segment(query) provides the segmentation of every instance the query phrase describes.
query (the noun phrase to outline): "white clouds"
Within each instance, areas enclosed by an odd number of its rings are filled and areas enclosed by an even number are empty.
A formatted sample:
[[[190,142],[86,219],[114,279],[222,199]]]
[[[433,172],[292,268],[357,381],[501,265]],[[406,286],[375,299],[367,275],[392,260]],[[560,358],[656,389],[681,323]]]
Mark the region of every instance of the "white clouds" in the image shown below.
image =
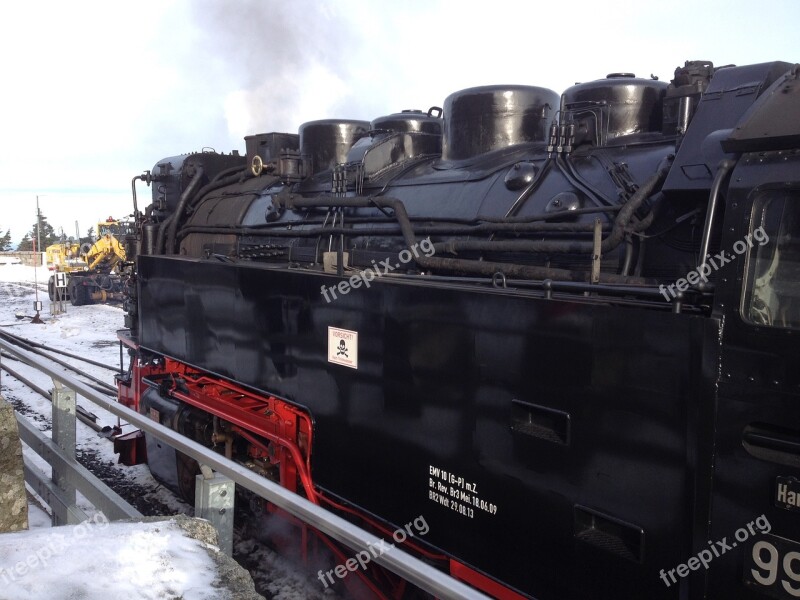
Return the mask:
[[[78,12],[73,3],[29,4],[15,3],[10,20],[5,21],[0,36],[0,53],[9,58],[0,63],[0,73],[4,81],[13,82],[1,99],[0,123],[16,133],[23,145],[16,150],[31,148],[39,135],[52,139],[53,132],[65,143],[80,142],[87,130],[105,130],[110,124],[128,122],[119,119],[120,111],[135,107],[139,99],[135,85],[135,66],[142,66],[143,45],[148,43],[147,35],[137,31],[134,11],[116,3],[98,3]]]
[[[692,58],[743,64],[779,59],[798,60],[792,25],[800,14],[800,4],[788,0],[754,4],[744,0],[698,3],[689,0],[660,3],[574,1],[566,5],[527,1],[485,2],[421,0],[394,4],[356,0],[236,0],[144,0],[136,3],[41,0],[35,3],[6,3],[0,13],[0,228],[13,227],[15,236],[32,222],[33,209],[26,205],[18,225],[11,223],[22,206],[13,189],[32,200],[36,193],[59,194],[77,190],[89,198],[111,193],[118,198],[129,198],[130,178],[161,158],[210,146],[222,151],[244,148],[243,135],[267,131],[296,131],[299,123],[320,118],[356,118],[368,120],[403,109],[441,105],[448,94],[469,86],[502,83],[539,85],[560,92],[570,85],[622,70],[669,80],[675,67]],[[97,219],[96,209],[83,202],[73,208],[83,223]]]

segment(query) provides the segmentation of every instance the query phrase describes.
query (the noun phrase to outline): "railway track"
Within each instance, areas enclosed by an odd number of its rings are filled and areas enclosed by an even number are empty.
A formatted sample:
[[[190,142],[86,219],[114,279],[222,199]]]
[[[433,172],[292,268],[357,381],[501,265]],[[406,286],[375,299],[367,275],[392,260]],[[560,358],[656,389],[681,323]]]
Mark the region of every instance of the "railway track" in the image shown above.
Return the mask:
[[[78,404],[76,411],[76,419],[91,429],[94,434],[79,433],[76,448],[76,458],[80,463],[113,489],[146,516],[156,516],[179,513],[191,514],[193,509],[151,478],[148,474],[136,473],[135,477],[124,467],[118,466],[113,459],[113,452],[101,438],[111,441],[113,434],[121,432],[120,423],[114,425],[111,417],[104,423],[92,412]],[[41,430],[46,431],[52,428],[51,415],[35,406],[31,399],[31,392],[51,403],[51,391],[35,381],[37,371],[14,357],[0,352],[0,370],[21,384],[27,391],[10,389],[3,380],[3,395],[18,412],[34,422]],[[104,394],[115,396],[114,387],[78,367],[52,355],[68,357],[110,371],[119,372],[118,368],[47,345],[32,341],[0,330],[0,338],[28,351],[35,352],[88,380],[87,384]]]
[[[237,509],[237,524],[234,531],[234,559],[250,572],[258,591],[266,598],[303,598],[335,600],[340,596],[320,589],[318,594],[309,577],[290,560],[281,556],[261,540],[260,528],[247,508]],[[146,516],[158,516],[180,513],[193,515],[193,508],[153,479],[146,470],[139,467],[121,467],[109,458],[109,447],[103,448],[94,443],[86,443],[88,438],[79,434],[76,457],[79,462]],[[64,359],[75,361],[114,373],[120,373],[120,368],[8,332],[0,326],[0,338],[19,347],[54,361],[66,369],[75,373],[100,393],[117,396],[114,387]],[[0,353],[0,369],[40,397],[51,401],[50,391],[34,381],[35,371],[17,359],[4,353]],[[41,430],[51,429],[51,415],[30,406],[29,394],[4,390],[4,397],[22,414],[36,423]],[[108,423],[102,423],[94,413],[78,405],[76,418],[98,436],[109,440],[118,429]]]
[[[87,380],[87,384],[97,391],[115,397],[117,393],[116,387],[97,377],[88,374],[84,370],[53,355],[68,357],[85,363],[117,373],[122,372],[119,367],[113,366],[47,345],[24,338],[0,329],[0,337],[10,343],[23,349],[44,357]],[[18,361],[12,356],[2,353],[2,359]]]
[[[16,346],[49,359],[86,380],[86,383],[98,392],[114,396],[117,390],[112,385],[53,355],[58,355],[71,358],[98,367],[119,373],[119,369],[91,359],[9,333],[0,329],[0,338]],[[16,358],[4,352],[0,352],[0,368],[11,376],[48,401],[52,400],[49,392],[21,372],[27,369],[25,365]],[[108,436],[115,430],[114,426],[98,424],[96,415],[82,407],[77,406],[77,419],[98,433]],[[12,362],[14,366],[8,365],[8,361]]]

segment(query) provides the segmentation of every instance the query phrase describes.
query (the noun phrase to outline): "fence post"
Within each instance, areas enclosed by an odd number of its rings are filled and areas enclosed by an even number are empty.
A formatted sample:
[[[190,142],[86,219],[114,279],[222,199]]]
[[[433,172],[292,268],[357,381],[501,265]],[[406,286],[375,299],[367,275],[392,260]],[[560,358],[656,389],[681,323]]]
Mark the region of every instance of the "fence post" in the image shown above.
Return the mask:
[[[76,395],[75,391],[62,385],[59,381],[53,379],[54,387],[52,393],[52,440],[70,459],[75,460],[76,433]],[[56,486],[62,491],[68,507],[66,510],[53,510],[53,525],[76,524],[81,521],[80,517],[70,509],[76,505],[76,489],[66,471],[62,472],[53,466],[52,473],[52,479]]]
[[[202,473],[196,476],[195,497],[195,517],[208,519],[218,532],[220,551],[232,557],[235,485],[234,480],[213,471],[208,467],[201,464]]]

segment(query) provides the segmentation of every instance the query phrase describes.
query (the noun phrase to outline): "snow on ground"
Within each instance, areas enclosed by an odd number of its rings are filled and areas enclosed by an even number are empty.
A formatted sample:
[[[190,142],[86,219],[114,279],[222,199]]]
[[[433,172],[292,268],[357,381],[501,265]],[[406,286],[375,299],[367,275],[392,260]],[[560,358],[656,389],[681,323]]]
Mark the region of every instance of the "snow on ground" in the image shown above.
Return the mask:
[[[28,525],[29,529],[47,528],[51,527],[51,514],[44,510],[37,502],[29,502],[28,509]]]
[[[123,312],[119,306],[107,305],[74,306],[66,302],[66,313],[56,316],[50,315],[47,281],[50,274],[46,269],[15,265],[0,265],[0,330],[113,366],[119,366],[119,347],[115,332],[123,327]],[[145,515],[193,514],[193,509],[155,481],[146,466],[125,467],[117,464],[117,455],[113,453],[113,444],[82,423],[77,422],[77,453],[79,460]],[[294,564],[253,538],[253,534],[237,532],[234,547],[234,558],[250,571],[261,594],[276,600],[336,600],[332,589],[325,590],[314,578],[304,575]],[[48,436],[51,426],[51,403],[3,372],[0,381],[0,394]],[[53,389],[52,381],[47,377],[30,370],[19,363],[4,357],[0,362],[14,368],[46,390]],[[115,425],[118,418],[78,396],[78,404],[96,415],[100,425]],[[50,523],[48,513],[33,504],[29,508],[30,527],[38,533]],[[87,373],[114,385],[114,372],[60,356],[69,363],[79,365]],[[0,570],[0,600],[21,598],[52,599],[70,597],[61,591],[54,595],[5,594]],[[37,293],[44,308],[40,315],[45,324],[31,324],[30,318],[18,319],[17,315],[34,316],[33,306]],[[26,447],[24,453],[47,474],[50,466]],[[79,493],[78,505],[90,515],[96,514],[93,508]],[[116,594],[104,598],[172,598],[181,596],[131,596]],[[0,553],[0,569],[15,565],[12,558]],[[107,553],[93,547],[87,556],[100,557]],[[131,427],[123,423],[123,432],[132,431]],[[183,598],[203,598],[187,593]],[[36,543],[26,542],[25,547],[35,547]],[[152,572],[143,567],[143,577]],[[145,532],[141,539],[146,540],[151,533]]]
[[[222,600],[230,595],[212,587],[217,570],[203,543],[189,537],[173,522],[137,523],[111,523],[98,519],[77,525],[0,535],[0,598],[12,600],[45,600],[73,598],[82,600],[143,599]]]

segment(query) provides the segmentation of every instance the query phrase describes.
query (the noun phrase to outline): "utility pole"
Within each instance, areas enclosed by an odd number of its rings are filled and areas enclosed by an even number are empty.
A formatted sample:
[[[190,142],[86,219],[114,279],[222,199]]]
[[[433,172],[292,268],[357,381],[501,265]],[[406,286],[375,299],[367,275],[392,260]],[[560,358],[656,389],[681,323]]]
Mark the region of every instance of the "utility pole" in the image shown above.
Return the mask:
[[[41,214],[39,206],[39,194],[36,197],[37,221],[37,247],[41,253]]]
[[[40,317],[40,312],[42,309],[42,304],[39,300],[38,293],[38,262],[41,256],[41,215],[39,207],[39,194],[36,198],[37,220],[36,225],[37,232],[37,237],[34,241],[34,272],[35,296],[34,309],[36,313],[32,319],[31,323],[44,324]]]

